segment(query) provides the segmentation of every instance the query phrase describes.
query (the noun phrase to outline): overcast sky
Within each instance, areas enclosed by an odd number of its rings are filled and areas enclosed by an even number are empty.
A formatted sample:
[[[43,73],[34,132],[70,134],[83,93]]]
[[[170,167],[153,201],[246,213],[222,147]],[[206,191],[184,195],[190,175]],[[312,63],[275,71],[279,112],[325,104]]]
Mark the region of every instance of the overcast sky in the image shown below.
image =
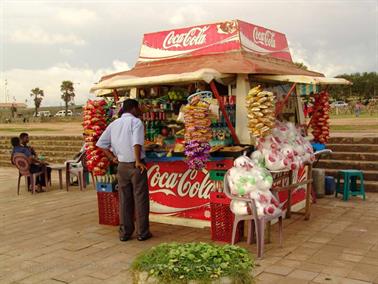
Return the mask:
[[[286,34],[294,61],[301,61],[313,70],[321,72],[329,76],[334,76],[342,73],[378,71],[378,0],[310,1],[231,1],[58,1],[10,1],[0,0],[0,51],[1,83],[0,103],[5,101],[5,80],[7,80],[7,91],[11,102],[15,97],[18,102],[30,101],[30,90],[35,87],[41,88],[46,92],[42,106],[63,104],[60,98],[60,84],[64,79],[75,82],[76,95],[75,103],[83,103],[89,96],[88,91],[92,84],[98,81],[101,75],[130,68],[135,64],[144,33],[232,19],[239,19],[281,32]]]

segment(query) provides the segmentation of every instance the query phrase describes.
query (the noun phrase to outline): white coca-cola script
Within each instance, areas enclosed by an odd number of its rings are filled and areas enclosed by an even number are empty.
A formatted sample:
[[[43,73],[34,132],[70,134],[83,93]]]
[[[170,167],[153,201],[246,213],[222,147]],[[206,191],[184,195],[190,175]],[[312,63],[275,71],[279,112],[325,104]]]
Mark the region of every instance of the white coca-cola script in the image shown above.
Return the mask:
[[[191,198],[196,197],[202,199],[210,199],[210,193],[214,186],[213,182],[209,179],[209,175],[207,172],[203,180],[199,180],[197,176],[199,172],[194,170],[187,170],[182,173],[178,173],[160,172],[160,165],[155,165],[150,167],[148,171],[148,177],[150,188],[150,194],[161,192],[167,195],[171,195],[183,197],[187,196]]]
[[[200,45],[204,44],[206,41],[206,32],[209,28],[209,26],[208,26],[201,27],[195,27],[189,30],[188,32],[176,34],[175,31],[171,31],[165,38],[163,42],[163,48],[165,49],[169,49],[173,47],[184,47]]]
[[[253,30],[253,41],[262,45],[268,46],[274,48],[276,47],[275,37],[275,33],[271,31],[267,30],[263,31],[265,32],[259,30],[256,26]]]

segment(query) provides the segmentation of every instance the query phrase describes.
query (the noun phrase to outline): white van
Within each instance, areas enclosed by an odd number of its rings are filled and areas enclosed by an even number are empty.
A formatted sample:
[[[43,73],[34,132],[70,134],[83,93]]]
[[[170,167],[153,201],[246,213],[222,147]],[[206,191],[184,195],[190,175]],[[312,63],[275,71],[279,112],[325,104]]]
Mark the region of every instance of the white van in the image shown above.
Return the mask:
[[[61,110],[59,111],[54,115],[58,117],[62,117],[66,116],[65,114],[65,110]],[[68,110],[67,112],[67,116],[72,116],[73,114],[71,110]]]
[[[40,111],[36,113],[35,112],[33,116],[38,117],[49,117],[51,116],[51,112],[49,111]]]

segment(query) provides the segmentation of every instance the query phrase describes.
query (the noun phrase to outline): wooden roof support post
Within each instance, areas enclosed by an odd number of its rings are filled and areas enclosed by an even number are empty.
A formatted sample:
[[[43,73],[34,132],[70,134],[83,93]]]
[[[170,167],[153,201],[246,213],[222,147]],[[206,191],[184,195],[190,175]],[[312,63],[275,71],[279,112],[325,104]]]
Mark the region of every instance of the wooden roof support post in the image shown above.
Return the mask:
[[[275,109],[276,117],[281,113],[289,98],[291,94],[295,89],[296,85],[296,83],[293,83],[292,87],[290,89],[286,95],[283,101],[278,103],[276,106],[276,111]]]
[[[222,99],[216,87],[214,80],[213,79],[210,83],[210,86],[213,93],[218,101],[221,112],[225,119],[227,125],[231,133],[231,135],[235,144],[240,144],[240,142],[237,136],[234,128],[231,122],[225,109],[225,107]]]
[[[114,102],[117,103],[119,99],[119,95],[117,89],[113,89],[113,92]]]

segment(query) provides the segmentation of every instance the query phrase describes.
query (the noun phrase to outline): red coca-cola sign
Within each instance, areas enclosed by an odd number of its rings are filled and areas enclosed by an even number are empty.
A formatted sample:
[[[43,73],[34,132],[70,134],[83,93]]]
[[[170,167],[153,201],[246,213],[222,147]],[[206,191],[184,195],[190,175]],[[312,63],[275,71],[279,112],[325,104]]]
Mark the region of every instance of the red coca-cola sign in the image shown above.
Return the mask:
[[[174,58],[186,55],[199,55],[243,49],[247,51],[291,61],[291,57],[285,35],[274,31],[238,20],[232,20],[221,22],[178,29],[145,34],[140,52],[139,62]]]
[[[201,171],[189,170],[184,161],[178,161],[174,162],[170,162],[148,163],[148,176],[150,200],[150,213],[169,215],[206,220],[210,220],[210,206],[209,208],[210,192],[213,190],[214,184],[209,178],[209,174],[205,169]]]
[[[241,45],[244,50],[251,52],[278,58],[286,60],[291,62],[292,60],[286,37],[284,34],[242,21],[238,21]]]
[[[211,220],[210,205],[210,193],[214,188],[214,184],[210,179],[209,172],[205,169],[201,171],[189,170],[184,161],[177,161],[175,162],[169,162],[147,163],[148,171],[148,177],[150,201],[150,213],[159,214],[167,216],[173,216],[203,220]],[[299,203],[305,199],[305,187],[296,188],[292,193],[292,205]],[[299,182],[305,180],[307,175],[307,168],[302,167],[294,173],[293,182]],[[280,204],[286,209],[288,196],[287,190],[279,193]],[[283,186],[289,183],[288,179],[282,179],[278,185],[276,182],[275,186]]]

